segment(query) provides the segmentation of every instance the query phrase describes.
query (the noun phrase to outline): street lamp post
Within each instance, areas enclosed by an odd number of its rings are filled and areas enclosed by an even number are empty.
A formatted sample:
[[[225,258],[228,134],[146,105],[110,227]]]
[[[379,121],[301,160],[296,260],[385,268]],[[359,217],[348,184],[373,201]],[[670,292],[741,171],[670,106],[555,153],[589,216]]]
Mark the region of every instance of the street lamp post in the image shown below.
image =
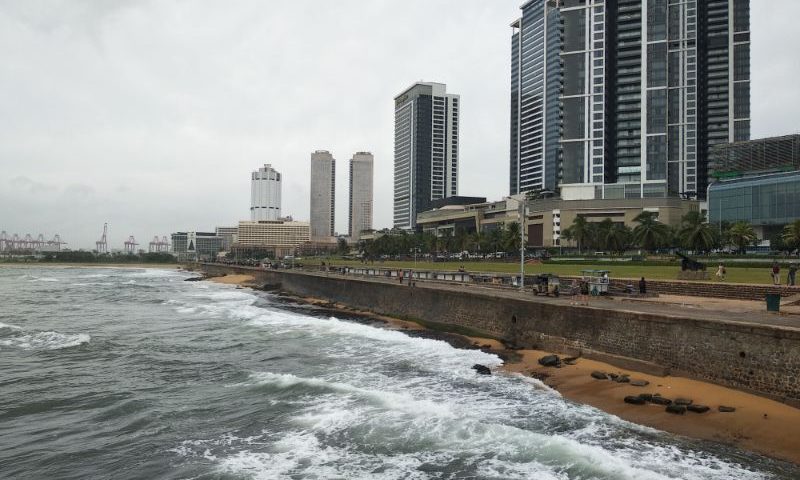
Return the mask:
[[[526,207],[524,198],[520,203],[520,237],[521,241],[520,250],[520,290],[524,290],[525,284],[525,279],[524,277],[525,273],[524,269],[525,261],[525,209]]]

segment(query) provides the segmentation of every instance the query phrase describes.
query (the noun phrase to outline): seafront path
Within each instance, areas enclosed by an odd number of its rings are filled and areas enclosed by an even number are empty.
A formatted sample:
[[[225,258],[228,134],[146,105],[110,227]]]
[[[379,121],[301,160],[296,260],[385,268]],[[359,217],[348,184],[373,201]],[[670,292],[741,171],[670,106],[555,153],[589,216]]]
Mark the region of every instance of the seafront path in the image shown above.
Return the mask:
[[[766,312],[766,301],[742,300],[684,295],[662,295],[640,298],[636,296],[609,296],[589,297],[589,308],[620,311],[641,314],[648,314],[729,324],[733,323],[777,327],[800,330],[800,305],[796,305],[800,300],[800,287],[794,287],[794,291],[782,302],[781,313]],[[472,292],[491,295],[502,298],[558,305],[572,305],[579,299],[565,294],[558,297],[538,295],[534,295],[529,286],[523,291],[516,287],[496,285],[489,283],[475,283],[421,279],[415,279],[413,288],[455,292]],[[324,270],[316,269],[302,269],[276,270],[318,277],[349,278],[376,283],[399,285],[399,278],[376,275],[361,275],[339,268]],[[264,268],[214,264],[206,264],[245,272],[264,272]],[[736,287],[747,288],[748,284],[740,284]],[[407,286],[407,278],[402,285]],[[752,287],[764,287],[759,284]]]

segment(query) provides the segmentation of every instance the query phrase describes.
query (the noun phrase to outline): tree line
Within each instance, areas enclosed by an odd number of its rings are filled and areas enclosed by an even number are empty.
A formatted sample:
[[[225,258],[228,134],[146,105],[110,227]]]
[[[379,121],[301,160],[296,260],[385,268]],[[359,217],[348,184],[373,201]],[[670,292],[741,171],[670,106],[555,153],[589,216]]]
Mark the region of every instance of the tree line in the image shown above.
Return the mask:
[[[683,216],[679,225],[671,226],[660,222],[656,212],[643,211],[634,220],[636,225],[632,228],[608,218],[598,222],[589,222],[583,217],[577,217],[571,226],[561,232],[562,247],[576,248],[579,253],[586,251],[603,251],[619,253],[634,249],[639,249],[649,252],[665,249],[682,249],[702,253],[729,248],[734,251],[744,253],[747,248],[758,243],[756,232],[748,222],[709,224],[703,212],[693,211]],[[506,227],[470,233],[462,229],[443,230],[440,237],[431,232],[419,233],[407,233],[403,231],[391,231],[380,237],[359,242],[358,249],[361,255],[372,258],[402,255],[434,255],[465,252],[477,254],[487,254],[495,252],[506,252],[514,255],[520,248],[520,226],[515,221]],[[800,220],[786,226],[782,233],[770,239],[774,250],[792,251],[800,249]]]
[[[512,222],[505,228],[498,228],[470,233],[462,228],[443,230],[439,236],[431,232],[417,233],[408,233],[401,230],[394,230],[374,239],[360,241],[358,245],[359,253],[364,256],[373,258],[387,255],[391,256],[404,255],[439,255],[443,254],[467,252],[475,254],[486,254],[500,252],[517,252],[520,248],[520,225],[516,222]]]
[[[709,224],[704,213],[697,211],[689,212],[683,216],[679,225],[674,226],[666,225],[658,220],[658,213],[643,211],[633,220],[637,225],[632,228],[608,219],[598,222],[588,222],[584,217],[578,217],[571,226],[563,231],[561,236],[562,240],[577,247],[579,252],[587,249],[620,252],[635,248],[650,252],[662,249],[684,249],[699,253],[707,253],[728,248],[735,252],[745,253],[748,247],[757,245],[758,237],[752,225],[745,221],[717,224]],[[771,247],[775,250],[792,251],[800,248],[800,220],[786,226],[781,234],[771,239]]]

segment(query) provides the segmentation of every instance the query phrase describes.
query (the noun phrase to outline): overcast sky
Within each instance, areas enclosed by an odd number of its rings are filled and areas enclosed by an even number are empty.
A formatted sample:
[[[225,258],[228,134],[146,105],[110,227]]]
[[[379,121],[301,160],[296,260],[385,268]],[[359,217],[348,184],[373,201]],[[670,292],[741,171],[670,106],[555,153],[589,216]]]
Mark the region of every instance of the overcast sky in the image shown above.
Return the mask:
[[[283,175],[283,212],[305,221],[309,215],[309,156],[316,149],[331,150],[337,160],[337,231],[347,231],[348,160],[355,151],[372,151],[375,156],[375,227],[390,226],[392,210],[393,96],[417,80],[442,82],[462,97],[460,193],[498,199],[508,193],[509,58],[510,26],[523,0],[240,0],[227,2],[188,0],[0,0],[0,230],[21,234],[61,234],[71,248],[92,248],[106,221],[110,224],[110,246],[118,249],[131,233],[146,247],[151,238],[180,230],[208,230],[249,218],[249,174],[260,165],[271,162]],[[800,132],[800,28],[800,0],[752,0],[752,136],[757,137]]]

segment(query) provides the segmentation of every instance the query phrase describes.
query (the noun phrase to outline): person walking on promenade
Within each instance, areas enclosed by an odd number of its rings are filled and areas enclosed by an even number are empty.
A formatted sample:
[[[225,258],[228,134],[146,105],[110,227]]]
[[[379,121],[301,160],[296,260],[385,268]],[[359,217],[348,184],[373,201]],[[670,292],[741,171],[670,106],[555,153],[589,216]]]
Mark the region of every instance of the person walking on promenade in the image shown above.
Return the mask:
[[[570,288],[571,304],[575,305],[578,302],[574,300],[579,294],[580,290],[578,282],[576,279],[573,279],[571,283]],[[535,288],[534,291],[535,293]]]
[[[647,286],[646,281],[644,277],[641,277],[640,281],[639,282],[639,294],[641,295],[645,295],[647,291]]]
[[[796,284],[796,273],[798,269],[797,264],[793,263],[791,263],[788,269],[787,282],[789,286],[795,286]]]
[[[772,266],[772,270],[773,284],[777,286],[778,285],[780,285],[780,267],[777,261],[775,261]]]
[[[723,264],[719,264],[718,269],[716,273],[717,280],[720,281],[725,281],[726,277],[726,269],[724,265]]]
[[[582,280],[580,284],[580,303],[583,305],[589,305],[589,284],[586,280]]]

